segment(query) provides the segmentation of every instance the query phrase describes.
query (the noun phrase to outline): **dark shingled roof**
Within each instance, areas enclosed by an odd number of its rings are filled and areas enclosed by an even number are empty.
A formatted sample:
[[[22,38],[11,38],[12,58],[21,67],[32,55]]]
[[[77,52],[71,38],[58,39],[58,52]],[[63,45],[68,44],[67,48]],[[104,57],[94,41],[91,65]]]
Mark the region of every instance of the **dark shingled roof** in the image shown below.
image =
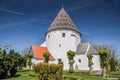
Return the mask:
[[[47,32],[58,29],[68,29],[73,30],[79,33],[80,34],[81,34],[79,30],[78,30],[76,26],[73,22],[70,17],[64,9],[63,7],[59,12],[57,16],[56,16],[54,20],[48,29]]]
[[[78,44],[77,49],[76,51],[77,55],[85,55],[86,51],[87,51],[87,54],[97,55],[98,53],[94,47],[88,42],[86,42]],[[88,49],[88,51],[86,50]],[[89,47],[90,48],[88,48],[88,47]]]
[[[77,54],[81,54],[81,55],[85,54],[89,44],[88,42],[84,42],[86,43],[82,43],[78,44],[76,52]]]

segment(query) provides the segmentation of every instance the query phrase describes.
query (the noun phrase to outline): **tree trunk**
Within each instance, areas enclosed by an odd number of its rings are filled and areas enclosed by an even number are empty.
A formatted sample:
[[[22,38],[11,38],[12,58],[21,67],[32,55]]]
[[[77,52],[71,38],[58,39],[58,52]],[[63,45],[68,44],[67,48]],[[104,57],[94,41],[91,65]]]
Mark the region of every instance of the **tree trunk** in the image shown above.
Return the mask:
[[[93,66],[92,68],[92,65],[89,69],[90,75],[92,72]]]
[[[74,65],[74,60],[70,60],[69,63],[70,65],[69,72],[72,73],[74,72],[73,63]]]
[[[103,78],[106,78],[106,67],[104,67],[103,70]]]
[[[26,67],[28,69],[29,69],[28,62],[29,60],[27,58]]]

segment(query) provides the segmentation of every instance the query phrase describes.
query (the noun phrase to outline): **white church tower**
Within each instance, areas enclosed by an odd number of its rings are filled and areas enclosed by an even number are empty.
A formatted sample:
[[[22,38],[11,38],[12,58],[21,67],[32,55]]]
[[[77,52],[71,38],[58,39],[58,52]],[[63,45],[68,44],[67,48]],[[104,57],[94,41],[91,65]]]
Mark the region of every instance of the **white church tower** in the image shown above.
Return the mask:
[[[75,25],[70,17],[64,9],[63,7],[59,12],[57,16],[55,18],[46,32],[46,40],[42,45],[38,46],[32,46],[32,53],[34,54],[34,58],[32,59],[32,63],[37,64],[39,62],[43,62],[44,60],[43,53],[45,52],[49,52],[51,53],[50,62],[51,63],[58,63],[58,59],[60,59],[62,60],[64,65],[64,69],[69,69],[69,64],[68,64],[69,62],[67,56],[67,51],[71,50],[77,53],[76,54],[76,55],[74,59],[75,60],[75,64],[74,67],[76,67],[77,66],[79,70],[89,70],[88,63],[88,58],[85,56],[88,54],[92,54],[93,56],[93,61],[94,65],[93,66],[93,70],[100,70],[100,66],[99,57],[98,53],[92,45],[88,42],[81,43],[81,32],[77,29],[76,25]]]
[[[73,22],[67,13],[64,9],[63,7],[59,12],[58,14],[48,29],[46,33],[46,46],[48,49],[52,54],[55,58],[56,59],[61,59],[65,61],[66,61],[67,56],[66,52],[67,54],[67,51],[71,50],[76,52],[77,45],[80,43],[81,43],[81,34],[74,23]],[[68,61],[67,63],[64,63],[64,65],[68,65]]]

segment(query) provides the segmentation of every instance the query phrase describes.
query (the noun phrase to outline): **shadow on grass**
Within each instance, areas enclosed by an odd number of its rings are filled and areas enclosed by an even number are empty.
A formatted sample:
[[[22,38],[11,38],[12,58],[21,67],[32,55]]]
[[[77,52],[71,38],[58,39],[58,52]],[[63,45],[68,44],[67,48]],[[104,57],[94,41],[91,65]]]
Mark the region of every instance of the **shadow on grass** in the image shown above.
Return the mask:
[[[17,74],[13,77],[17,77],[21,76],[21,74]]]
[[[37,77],[39,75],[34,74],[30,74],[27,76],[32,77]]]
[[[29,70],[19,70],[19,72],[27,72],[31,70]]]

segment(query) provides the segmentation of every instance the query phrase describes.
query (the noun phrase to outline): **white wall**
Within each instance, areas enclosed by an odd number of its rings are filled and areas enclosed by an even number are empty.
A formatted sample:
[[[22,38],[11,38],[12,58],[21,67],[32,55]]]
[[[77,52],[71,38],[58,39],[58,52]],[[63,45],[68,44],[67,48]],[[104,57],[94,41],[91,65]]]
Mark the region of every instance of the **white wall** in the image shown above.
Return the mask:
[[[76,55],[75,60],[74,68],[77,64],[79,70],[89,70],[88,63],[88,57],[87,59],[86,55]],[[99,55],[93,55],[93,59],[92,59],[94,64],[93,64],[92,68],[93,66],[93,70],[101,70],[100,65]],[[78,59],[81,59],[81,61],[80,63]]]
[[[37,64],[41,62],[44,62],[44,60],[40,59],[42,60],[38,59],[32,58],[31,62],[32,60],[32,64]],[[53,61],[49,61],[49,63],[54,63],[54,59]]]
[[[74,68],[77,64],[79,70],[89,70],[88,63],[88,61],[86,55],[76,55],[75,60]],[[82,60],[81,61],[80,63],[78,59]]]
[[[45,46],[47,47],[49,51],[55,59],[55,61],[51,61],[48,63],[58,63],[58,59],[62,59],[64,66],[64,70],[68,70],[69,69],[69,65],[67,55],[67,51],[72,50],[72,51],[76,51],[77,47],[78,44],[81,43],[81,39],[79,33],[76,32],[72,30],[59,29],[61,30],[54,30],[50,32],[49,31],[46,35],[46,41],[40,46]],[[88,57],[87,59],[86,55],[76,55],[74,59],[75,60],[74,67],[74,69],[77,64],[79,70],[89,70],[88,63]],[[94,65],[93,66],[93,70],[100,70],[100,68],[99,55],[93,55],[93,61]],[[43,60],[37,60],[33,58],[32,60],[33,61],[31,62],[36,64],[40,62],[43,62]],[[64,33],[67,35],[64,37],[62,37],[62,33]],[[71,34],[73,34],[76,36],[71,36]],[[81,61],[80,63],[78,59],[82,60]],[[49,34],[49,38],[48,36]]]
[[[101,70],[100,65],[100,60],[99,55],[93,55],[93,59],[92,59],[94,64],[93,65],[93,70]]]
[[[68,69],[69,67],[68,60],[66,60],[67,58],[67,51],[72,50],[72,51],[76,51],[77,46],[81,41],[81,39],[79,33],[76,32],[72,30],[61,29],[59,30],[55,30],[47,33],[46,36],[46,46],[55,59],[56,59],[55,63],[59,62],[57,61],[58,59],[62,59],[62,60],[64,64],[64,69]],[[62,37],[62,33],[65,33],[65,37]],[[76,36],[71,36],[71,34],[73,34]],[[48,37],[49,34],[50,37]]]

